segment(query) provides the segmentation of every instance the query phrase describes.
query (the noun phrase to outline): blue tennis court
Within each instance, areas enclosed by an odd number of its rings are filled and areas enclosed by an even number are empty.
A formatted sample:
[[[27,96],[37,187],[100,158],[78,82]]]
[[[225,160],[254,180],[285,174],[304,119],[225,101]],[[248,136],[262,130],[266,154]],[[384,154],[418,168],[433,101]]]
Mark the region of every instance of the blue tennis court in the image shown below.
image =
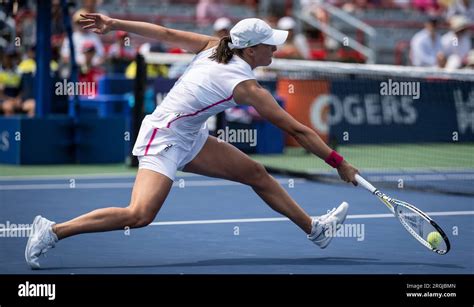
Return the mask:
[[[279,181],[311,216],[320,215],[345,200],[351,205],[345,225],[327,249],[322,250],[309,241],[297,226],[271,210],[249,187],[227,181],[193,175],[178,177],[165,204],[152,224],[145,228],[75,236],[60,242],[41,259],[42,270],[31,271],[24,261],[24,250],[27,239],[25,229],[38,213],[59,223],[95,209],[110,206],[127,206],[135,176],[106,175],[100,176],[86,176],[5,178],[0,181],[1,240],[0,259],[0,271],[6,274],[250,274],[472,274],[474,270],[474,244],[472,240],[474,233],[474,211],[472,197],[383,189],[388,194],[412,203],[433,217],[447,233],[452,245],[451,251],[443,256],[432,253],[414,240],[384,206],[362,188],[339,184],[326,184],[294,178],[278,177]]]

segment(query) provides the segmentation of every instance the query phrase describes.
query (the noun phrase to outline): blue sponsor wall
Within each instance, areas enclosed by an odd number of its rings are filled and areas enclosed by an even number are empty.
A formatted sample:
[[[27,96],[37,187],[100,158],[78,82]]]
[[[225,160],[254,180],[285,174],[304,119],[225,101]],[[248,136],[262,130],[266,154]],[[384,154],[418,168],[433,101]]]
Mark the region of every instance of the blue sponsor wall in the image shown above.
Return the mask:
[[[45,118],[37,118],[15,117],[0,118],[0,163],[17,164],[62,164],[74,162],[73,126],[73,122],[70,118],[63,116],[52,117]]]
[[[472,82],[429,80],[414,80],[419,83],[419,92],[416,94],[416,86],[412,87],[411,95],[398,95],[390,92],[381,94],[382,82],[387,82],[388,78],[383,80],[339,80],[331,81],[330,95],[316,97],[314,104],[325,100],[330,106],[330,114],[328,118],[328,123],[330,127],[330,135],[341,143],[357,144],[376,143],[448,142],[452,142],[457,137],[458,142],[474,142],[474,88]],[[411,81],[402,80],[395,81],[407,82]]]
[[[79,117],[76,121],[75,127],[76,129],[76,140],[75,153],[76,161],[81,164],[92,163],[123,163],[130,150],[130,142],[129,129],[127,129],[127,124],[128,120],[122,116],[112,116],[104,118],[94,117]]]
[[[126,118],[122,116],[112,116],[105,118],[83,116],[74,120],[66,116],[52,116],[45,118],[30,118],[18,116],[14,117],[0,118],[0,163],[13,164],[60,164],[83,163],[123,163],[130,152],[131,142]]]

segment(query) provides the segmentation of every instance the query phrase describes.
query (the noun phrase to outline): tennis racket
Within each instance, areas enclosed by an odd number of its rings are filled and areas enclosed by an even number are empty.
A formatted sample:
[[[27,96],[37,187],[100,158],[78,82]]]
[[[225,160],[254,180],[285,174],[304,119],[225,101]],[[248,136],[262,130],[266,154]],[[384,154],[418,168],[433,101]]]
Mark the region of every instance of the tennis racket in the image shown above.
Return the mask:
[[[381,202],[385,204],[410,234],[423,245],[433,252],[443,255],[447,253],[450,249],[450,243],[448,238],[445,233],[438,224],[434,221],[426,214],[419,209],[412,205],[403,201],[392,198],[388,196],[380,191],[358,174],[356,174],[355,178],[358,183],[376,196]],[[429,235],[438,240],[431,240],[433,245],[427,240]],[[439,237],[436,233],[440,235]]]

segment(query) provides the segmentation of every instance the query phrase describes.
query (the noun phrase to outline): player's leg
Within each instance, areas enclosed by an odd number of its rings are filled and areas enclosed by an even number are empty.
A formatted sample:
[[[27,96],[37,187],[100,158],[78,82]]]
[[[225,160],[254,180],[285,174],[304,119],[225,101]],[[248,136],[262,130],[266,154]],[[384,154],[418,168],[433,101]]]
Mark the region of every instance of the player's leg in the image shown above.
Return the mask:
[[[95,210],[69,221],[57,224],[42,217],[38,216],[34,219],[30,235],[25,250],[25,257],[26,261],[31,268],[36,269],[40,267],[39,260],[40,255],[45,253],[51,248],[55,246],[56,242],[60,239],[83,233],[96,232],[100,232],[123,229],[126,227],[134,228],[146,226],[152,221],[160,209],[169,192],[173,181],[168,177],[157,172],[147,169],[139,169],[133,190],[130,205],[125,208],[112,207]]]
[[[209,136],[204,146],[196,157],[184,167],[183,171],[195,173],[207,176],[221,178],[238,182],[251,186],[254,191],[274,210],[287,217],[300,227],[304,231],[309,234],[312,229],[312,222],[311,218],[290,196],[287,192],[265,169],[261,164],[253,160],[233,146],[224,142],[219,142],[215,137]]]
[[[77,234],[93,232],[100,232],[123,229],[126,227],[134,228],[143,227],[151,223],[162,206],[171,188],[173,181],[166,176],[148,169],[139,169],[135,181],[129,206],[125,208],[114,207],[98,209],[66,222],[53,225],[53,230],[59,239],[65,238]]]

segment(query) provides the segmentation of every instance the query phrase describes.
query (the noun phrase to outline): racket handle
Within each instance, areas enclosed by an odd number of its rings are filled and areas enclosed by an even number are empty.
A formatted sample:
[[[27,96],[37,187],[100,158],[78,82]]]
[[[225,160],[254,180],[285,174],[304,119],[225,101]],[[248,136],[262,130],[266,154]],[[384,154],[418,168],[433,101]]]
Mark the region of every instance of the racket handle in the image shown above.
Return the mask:
[[[355,177],[356,181],[362,186],[372,193],[376,191],[376,188],[371,184],[367,181],[361,176],[358,174],[356,174]]]

